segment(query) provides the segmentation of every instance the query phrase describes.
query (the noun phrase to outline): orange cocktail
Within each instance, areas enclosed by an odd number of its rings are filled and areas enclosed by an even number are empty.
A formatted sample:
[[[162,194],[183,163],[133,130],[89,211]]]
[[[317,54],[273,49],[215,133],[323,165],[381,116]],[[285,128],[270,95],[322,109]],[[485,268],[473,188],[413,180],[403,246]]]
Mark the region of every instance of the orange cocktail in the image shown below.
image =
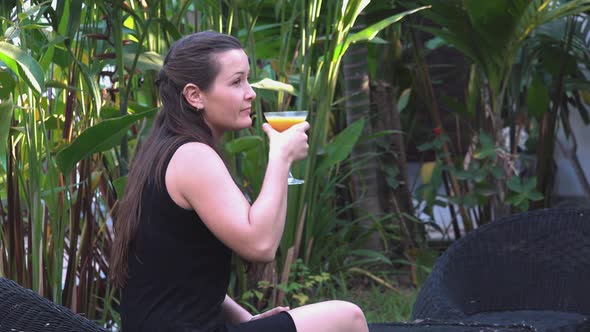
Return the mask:
[[[294,125],[302,122],[306,120],[307,115],[307,111],[287,111],[283,112],[266,112],[265,117],[268,123],[276,130],[280,132],[284,131]]]
[[[284,131],[288,129],[294,125],[305,121],[307,117],[308,113],[307,111],[281,111],[279,112],[265,112],[264,115],[268,123],[276,130],[280,132]],[[294,178],[289,171],[288,182],[289,185],[295,185],[304,183],[304,181],[299,179]]]

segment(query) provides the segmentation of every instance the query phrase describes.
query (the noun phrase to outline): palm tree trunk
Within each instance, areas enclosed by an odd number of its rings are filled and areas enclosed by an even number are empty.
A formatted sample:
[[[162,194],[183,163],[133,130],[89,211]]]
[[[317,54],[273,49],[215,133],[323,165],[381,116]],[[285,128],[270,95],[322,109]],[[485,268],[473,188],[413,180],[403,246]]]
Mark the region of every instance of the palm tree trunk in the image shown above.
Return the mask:
[[[538,201],[531,204],[534,210],[549,206],[552,190],[553,192],[554,178],[556,166],[553,158],[555,147],[556,136],[555,134],[558,116],[562,103],[563,93],[565,89],[564,83],[565,77],[566,60],[563,55],[559,58],[560,64],[560,69],[554,94],[552,106],[550,111],[544,113],[540,123],[539,134],[539,146],[537,152],[537,191],[541,192],[544,196],[544,200]],[[572,19],[570,18],[567,25],[565,39],[562,45],[563,50],[568,50],[573,37],[572,28]]]
[[[364,135],[372,133],[370,109],[370,91],[367,59],[368,51],[365,43],[356,43],[350,46],[343,58],[343,64],[342,71],[344,79],[344,93],[347,98],[345,104],[346,121],[348,125],[361,118],[366,119],[364,131]],[[357,208],[355,212],[357,218],[361,218],[363,226],[369,228],[373,227],[373,218],[384,214],[379,201],[379,182],[377,176],[378,165],[377,158],[368,157],[375,152],[374,146],[369,142],[357,144],[351,155],[352,164],[360,162],[361,165],[353,176],[352,183],[353,199],[357,200]],[[378,233],[374,232],[368,240],[367,248],[374,249],[383,249]],[[361,13],[357,20],[353,32],[364,28],[364,17]]]
[[[399,172],[396,179],[399,184],[394,190],[381,180],[381,203],[383,207],[387,207],[387,211],[395,213],[398,217],[399,224],[398,225],[403,235],[397,247],[397,251],[401,251],[418,246],[422,243],[425,238],[424,229],[418,224],[406,217],[414,215],[412,197],[409,186],[407,161],[400,116],[397,107],[395,89],[388,83],[384,81],[379,81],[372,86],[372,94],[375,105],[377,109],[377,116],[374,122],[374,129],[378,132],[386,130],[394,130],[398,132],[391,135],[391,139],[387,142],[391,153],[385,154],[381,159],[385,166],[392,165],[397,168]]]

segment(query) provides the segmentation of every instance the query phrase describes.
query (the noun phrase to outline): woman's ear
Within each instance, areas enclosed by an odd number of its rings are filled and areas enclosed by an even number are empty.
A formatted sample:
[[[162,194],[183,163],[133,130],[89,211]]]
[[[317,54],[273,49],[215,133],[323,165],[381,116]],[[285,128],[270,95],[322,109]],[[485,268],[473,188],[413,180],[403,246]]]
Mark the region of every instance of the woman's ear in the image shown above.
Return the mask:
[[[196,84],[188,83],[190,84],[186,84],[182,92],[185,98],[190,105],[197,109],[203,109],[204,107],[204,98],[203,93]]]

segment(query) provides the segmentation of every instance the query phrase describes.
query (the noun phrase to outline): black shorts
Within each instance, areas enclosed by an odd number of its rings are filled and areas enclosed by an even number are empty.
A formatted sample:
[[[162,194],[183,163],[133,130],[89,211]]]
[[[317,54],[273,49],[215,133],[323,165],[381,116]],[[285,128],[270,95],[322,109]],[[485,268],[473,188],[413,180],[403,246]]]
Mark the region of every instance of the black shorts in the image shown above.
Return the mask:
[[[294,322],[291,316],[288,312],[281,312],[278,314],[263,318],[254,320],[244,323],[238,325],[234,325],[226,324],[227,332],[278,332],[276,331],[285,332],[297,332]]]

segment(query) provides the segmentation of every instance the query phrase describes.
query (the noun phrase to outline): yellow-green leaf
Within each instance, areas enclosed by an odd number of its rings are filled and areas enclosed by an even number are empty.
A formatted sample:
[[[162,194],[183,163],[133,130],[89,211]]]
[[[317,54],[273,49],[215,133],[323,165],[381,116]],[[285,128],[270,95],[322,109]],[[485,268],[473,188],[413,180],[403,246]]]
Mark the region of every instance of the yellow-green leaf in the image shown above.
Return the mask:
[[[0,41],[0,61],[4,62],[17,76],[23,80],[32,88],[39,93],[43,92],[45,88],[44,85],[44,78],[43,71],[39,63],[25,51],[15,45],[5,42]]]
[[[267,78],[265,78],[260,81],[250,84],[253,88],[285,92],[297,96],[298,94],[294,87],[290,84],[284,83]]]
[[[7,143],[11,122],[13,109],[13,105],[11,100],[9,100],[4,102],[0,103],[0,159],[3,159],[6,154],[6,149]]]

